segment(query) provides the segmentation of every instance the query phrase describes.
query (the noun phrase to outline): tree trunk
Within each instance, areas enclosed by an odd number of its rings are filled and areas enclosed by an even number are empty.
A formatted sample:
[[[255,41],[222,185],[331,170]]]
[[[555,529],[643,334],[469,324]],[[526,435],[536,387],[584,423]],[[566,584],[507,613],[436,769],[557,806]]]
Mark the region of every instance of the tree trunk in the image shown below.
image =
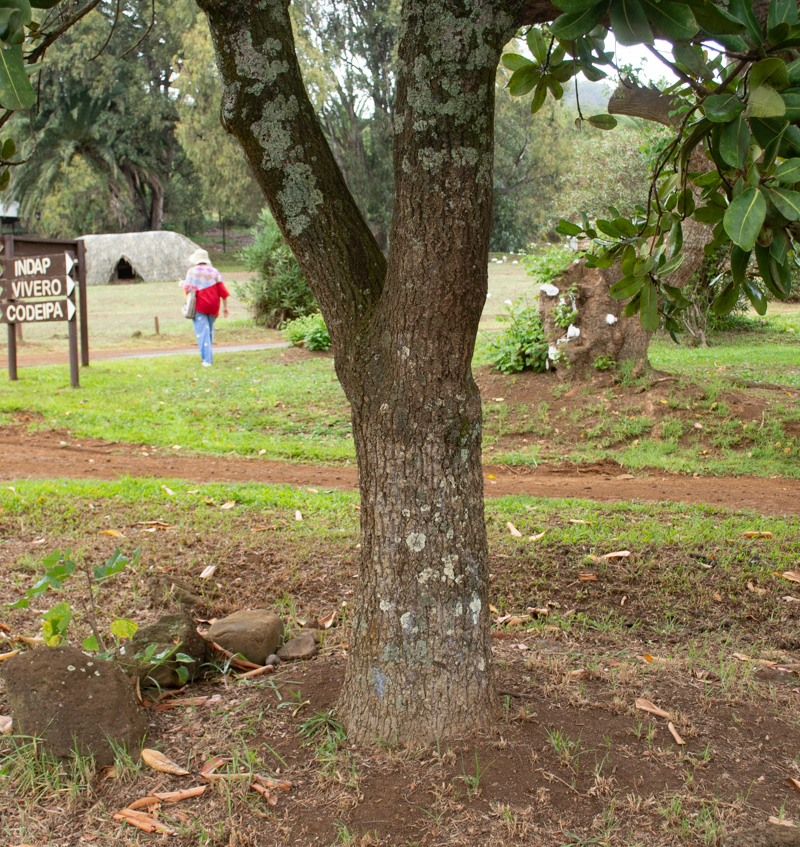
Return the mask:
[[[491,221],[494,79],[500,52],[519,22],[523,3],[405,0],[399,52],[395,120],[395,196],[388,264],[347,190],[301,82],[285,2],[199,0],[209,20],[224,84],[223,122],[240,140],[273,212],[314,291],[331,332],[338,375],[351,405],[361,493],[361,562],[348,665],[338,711],[353,741],[367,743],[379,737],[423,740],[470,731],[491,721],[494,705],[488,611],[488,556],[483,510],[480,397],[471,375],[472,352],[487,289],[488,243]]]

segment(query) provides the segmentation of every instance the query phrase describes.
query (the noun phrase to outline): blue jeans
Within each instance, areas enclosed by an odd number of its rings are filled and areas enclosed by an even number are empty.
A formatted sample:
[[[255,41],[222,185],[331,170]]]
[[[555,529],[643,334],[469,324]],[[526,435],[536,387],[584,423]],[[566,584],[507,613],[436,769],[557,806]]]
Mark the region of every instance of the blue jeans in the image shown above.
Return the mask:
[[[197,312],[193,320],[193,324],[198,343],[200,354],[203,362],[212,363],[213,359],[212,347],[214,324],[217,317]]]

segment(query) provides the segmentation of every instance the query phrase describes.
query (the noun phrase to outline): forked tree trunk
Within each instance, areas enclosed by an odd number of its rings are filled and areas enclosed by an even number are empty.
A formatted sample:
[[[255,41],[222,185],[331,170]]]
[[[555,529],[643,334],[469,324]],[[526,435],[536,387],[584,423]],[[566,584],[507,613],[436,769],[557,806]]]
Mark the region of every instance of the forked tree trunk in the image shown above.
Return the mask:
[[[366,742],[380,737],[425,740],[475,729],[491,721],[494,706],[488,612],[488,552],[484,526],[480,398],[471,373],[472,352],[487,289],[488,243],[491,221],[494,76],[502,47],[517,29],[524,3],[405,0],[398,62],[395,152],[395,194],[390,253],[387,264],[345,186],[303,89],[284,2],[199,0],[209,19],[224,83],[223,121],[239,138],[275,216],[318,298],[332,337],[338,375],[351,404],[361,495],[361,563],[348,666],[338,710],[352,740]]]

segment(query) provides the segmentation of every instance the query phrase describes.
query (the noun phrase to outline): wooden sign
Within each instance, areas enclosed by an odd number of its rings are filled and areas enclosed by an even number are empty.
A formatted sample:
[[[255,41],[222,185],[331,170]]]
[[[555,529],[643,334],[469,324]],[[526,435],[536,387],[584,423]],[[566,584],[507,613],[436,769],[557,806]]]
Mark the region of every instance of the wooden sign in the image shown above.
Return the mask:
[[[8,302],[0,304],[0,323],[34,323],[58,321],[73,321],[76,311],[76,305],[70,300],[49,300],[32,303],[20,302]]]

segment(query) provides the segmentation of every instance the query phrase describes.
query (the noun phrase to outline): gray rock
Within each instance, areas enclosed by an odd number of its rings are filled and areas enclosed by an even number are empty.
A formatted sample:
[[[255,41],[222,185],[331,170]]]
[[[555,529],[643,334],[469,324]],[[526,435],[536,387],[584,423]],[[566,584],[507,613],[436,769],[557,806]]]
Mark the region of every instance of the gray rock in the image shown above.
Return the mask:
[[[771,824],[765,824],[739,830],[723,837],[721,841],[721,847],[800,847],[800,828]]]
[[[215,622],[208,631],[207,638],[234,654],[238,653],[251,662],[260,665],[265,665],[268,656],[275,653],[283,638],[284,626],[280,617],[274,613],[266,610],[241,610]]]
[[[277,654],[272,654],[267,657],[265,664],[272,665],[275,667],[279,666],[281,660]]]
[[[187,668],[189,681],[199,675],[201,667],[206,659],[206,642],[197,632],[194,620],[185,612],[163,616],[153,624],[141,627],[130,641],[119,648],[114,658],[127,674],[139,677],[144,685],[156,685],[160,687],[179,687],[182,683],[178,668]],[[173,655],[164,660],[144,658],[147,653],[153,657],[174,650]],[[174,659],[174,653],[181,653],[191,657],[192,662],[182,662]]]
[[[46,749],[60,759],[74,756],[76,750],[82,755],[92,755],[98,767],[111,765],[115,758],[112,746],[124,747],[133,758],[137,760],[148,725],[143,711],[136,701],[132,685],[121,669],[112,662],[92,658],[72,647],[44,647],[14,656],[0,665],[0,673],[5,681],[7,695],[15,733],[40,737]]]
[[[278,652],[279,658],[283,661],[287,661],[309,659],[316,655],[318,648],[317,640],[314,634],[310,631],[304,631],[298,636],[292,639],[283,646]]]

